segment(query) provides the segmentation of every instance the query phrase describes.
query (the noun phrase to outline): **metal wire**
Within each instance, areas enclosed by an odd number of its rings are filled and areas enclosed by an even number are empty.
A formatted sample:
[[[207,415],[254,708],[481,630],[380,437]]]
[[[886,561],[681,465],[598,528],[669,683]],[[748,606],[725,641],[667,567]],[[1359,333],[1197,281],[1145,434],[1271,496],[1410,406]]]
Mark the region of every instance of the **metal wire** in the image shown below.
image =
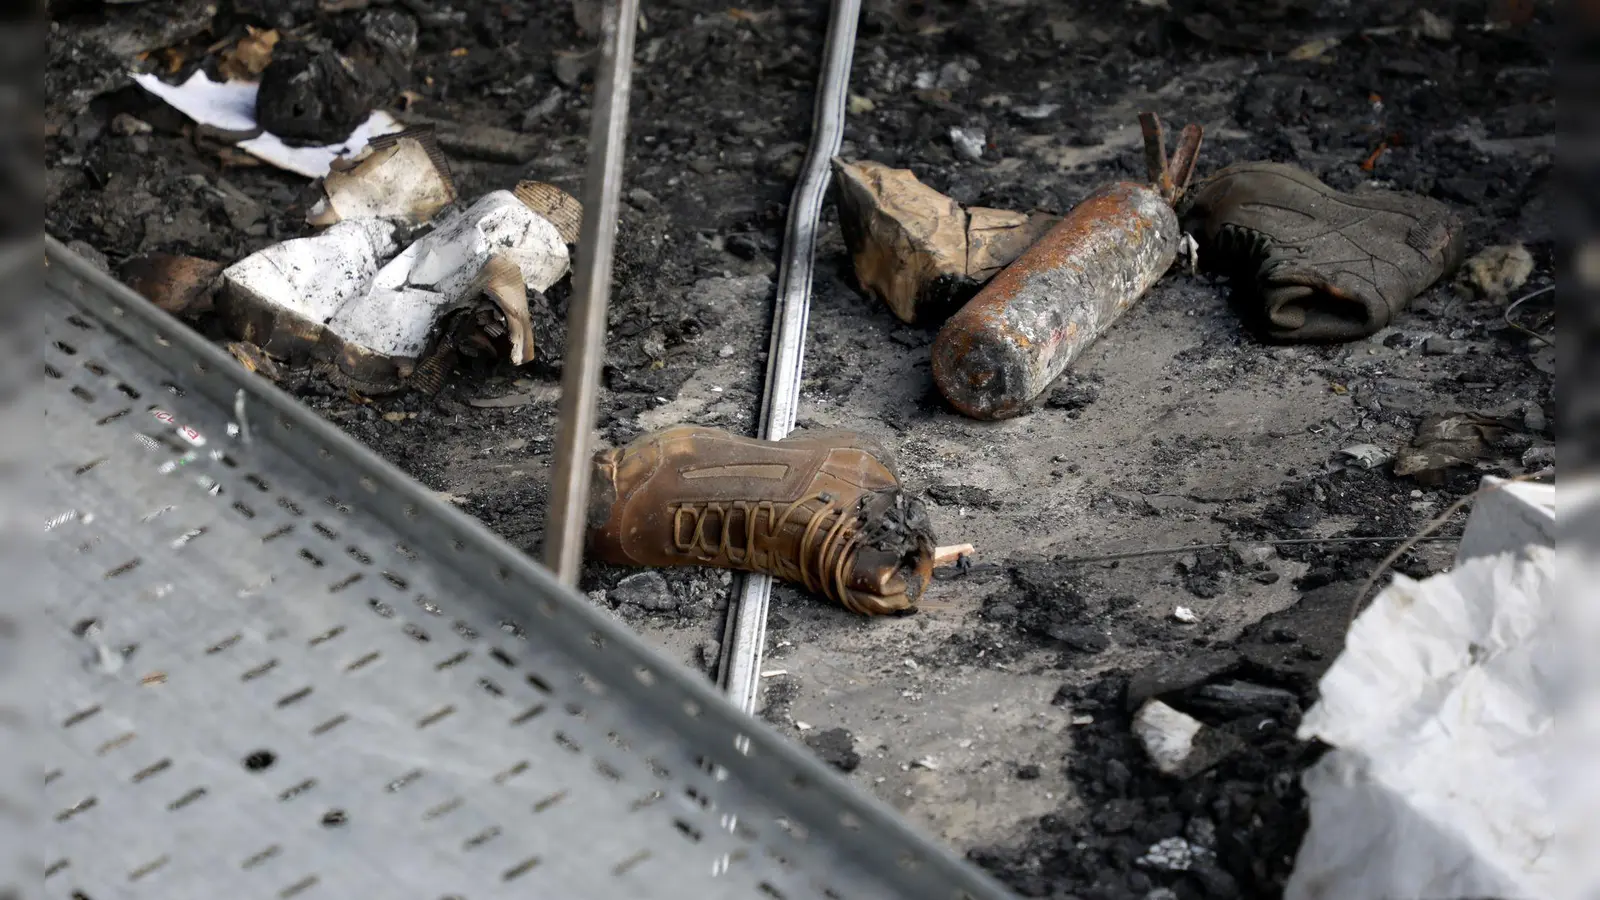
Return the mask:
[[[793,428],[798,404],[819,216],[831,175],[830,161],[840,148],[844,127],[848,82],[860,10],[860,0],[834,0],[814,116],[812,145],[790,206],[786,248],[780,272],[759,437],[770,440],[782,439]],[[757,692],[771,584],[769,575],[745,575],[736,584],[736,602],[729,610],[718,676],[736,706],[753,711]]]
[[[1550,285],[1532,292],[1509,304],[1503,313],[1503,319],[1507,325],[1522,332],[1548,346],[1554,346],[1553,342],[1544,336],[1512,320],[1512,313],[1524,303],[1530,300],[1555,290],[1555,285]]]
[[[1066,565],[1117,561],[1149,557],[1176,555],[1202,550],[1224,549],[1241,544],[1257,544],[1274,547],[1318,544],[1401,543],[1412,539],[1411,535],[1394,535],[1390,536],[1310,538],[1257,541],[1241,540],[1184,546],[1170,547],[1057,560],[1055,562]],[[1458,535],[1422,538],[1416,542],[1448,542],[1461,540]]]
[[[1372,544],[1415,543],[1444,543],[1460,541],[1460,535],[1431,536],[1415,539],[1409,535],[1358,537],[1308,538],[1255,541],[1245,539],[1208,543],[1147,549],[1049,560],[1052,564],[1066,566],[1110,562],[1179,555],[1204,550],[1219,550],[1242,545],[1259,545],[1277,547],[1304,545],[1332,545],[1366,543]],[[972,575],[997,573],[1005,570],[1005,565],[994,563],[972,563],[964,556],[963,561],[952,568],[935,570],[936,580],[951,580]]]
[[[600,376],[605,353],[606,322],[625,146],[632,62],[638,16],[638,0],[610,0],[604,10],[601,50],[584,193],[584,205],[560,397],[559,430],[554,450],[545,544],[545,563],[565,585],[576,586],[580,574],[590,473],[590,461]]]

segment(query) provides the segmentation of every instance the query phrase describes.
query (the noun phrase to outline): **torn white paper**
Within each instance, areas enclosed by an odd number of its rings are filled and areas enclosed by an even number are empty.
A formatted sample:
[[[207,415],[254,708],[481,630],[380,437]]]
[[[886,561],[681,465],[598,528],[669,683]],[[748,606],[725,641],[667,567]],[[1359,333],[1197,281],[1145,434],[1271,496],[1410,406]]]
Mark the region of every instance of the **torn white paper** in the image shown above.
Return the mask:
[[[256,130],[255,110],[259,84],[254,82],[215,82],[203,71],[196,71],[182,85],[169,85],[154,74],[135,74],[132,79],[142,87],[196,122],[225,131],[244,132]]]
[[[1555,550],[1533,545],[1462,561],[1453,571],[1418,582],[1400,575],[1353,624],[1345,649],[1320,682],[1320,700],[1305,716],[1299,737],[1319,739],[1335,747],[1303,776],[1312,818],[1284,896],[1289,900],[1331,900],[1356,897],[1438,897],[1575,898],[1586,895],[1580,886],[1580,859],[1564,842],[1572,836],[1554,812],[1592,767],[1563,763],[1556,738],[1557,711],[1569,702],[1576,683],[1574,654],[1589,650],[1562,625],[1556,606]]]
[[[203,71],[197,71],[181,85],[169,85],[153,74],[134,74],[132,80],[197,123],[230,132],[254,132],[258,130],[255,113],[259,83],[237,81],[215,82]],[[385,111],[377,110],[356,129],[345,142],[324,146],[291,147],[275,136],[265,132],[237,144],[241,149],[277,167],[313,178],[326,176],[334,159],[359,152],[373,136],[401,131],[403,127]]]
[[[237,146],[254,156],[277,167],[311,178],[317,178],[327,175],[334,160],[342,156],[351,156],[363,149],[373,137],[403,130],[403,126],[386,112],[379,110],[373,112],[366,121],[357,127],[344,143],[324,146],[290,147],[275,135],[263,132],[260,136],[240,142]]]

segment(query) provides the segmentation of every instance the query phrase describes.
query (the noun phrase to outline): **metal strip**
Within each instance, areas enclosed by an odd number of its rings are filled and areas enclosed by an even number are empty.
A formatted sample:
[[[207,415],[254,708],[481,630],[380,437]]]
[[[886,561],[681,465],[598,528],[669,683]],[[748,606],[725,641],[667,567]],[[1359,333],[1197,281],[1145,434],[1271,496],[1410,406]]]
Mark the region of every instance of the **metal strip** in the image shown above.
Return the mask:
[[[638,0],[614,0],[605,5],[600,60],[584,190],[584,206],[561,389],[558,434],[554,451],[545,540],[545,563],[565,585],[576,586],[581,566],[597,397],[605,349],[607,314],[627,126],[632,64],[638,15]]]
[[[860,10],[860,0],[834,0],[819,90],[814,112],[813,139],[803,172],[792,197],[788,225],[788,239],[781,267],[770,346],[760,437],[769,440],[783,439],[793,427],[798,407],[819,215],[831,177],[830,161],[840,148],[844,128],[849,76]],[[744,575],[737,584],[737,600],[727,620],[718,677],[737,707],[753,712],[759,685],[772,578],[766,575]]]

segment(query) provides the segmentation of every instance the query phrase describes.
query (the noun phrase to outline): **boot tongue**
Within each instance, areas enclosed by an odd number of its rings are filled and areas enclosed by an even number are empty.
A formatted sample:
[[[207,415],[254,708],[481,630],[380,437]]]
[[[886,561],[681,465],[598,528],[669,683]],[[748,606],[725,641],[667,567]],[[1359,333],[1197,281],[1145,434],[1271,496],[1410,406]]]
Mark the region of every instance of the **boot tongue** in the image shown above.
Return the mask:
[[[903,594],[907,591],[905,580],[900,574],[900,560],[898,555],[868,547],[859,550],[847,581],[850,590],[880,596]]]

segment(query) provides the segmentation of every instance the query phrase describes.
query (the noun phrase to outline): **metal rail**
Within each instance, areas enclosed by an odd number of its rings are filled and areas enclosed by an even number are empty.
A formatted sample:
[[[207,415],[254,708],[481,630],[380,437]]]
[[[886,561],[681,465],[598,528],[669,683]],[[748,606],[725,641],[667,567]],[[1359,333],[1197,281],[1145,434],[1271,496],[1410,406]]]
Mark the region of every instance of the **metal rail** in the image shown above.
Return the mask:
[[[626,134],[633,53],[638,15],[638,0],[608,0],[603,11],[601,50],[590,139],[590,151],[584,187],[584,207],[561,388],[557,438],[555,443],[545,537],[545,561],[563,583],[576,587],[581,568],[597,395],[605,350],[608,298],[611,280]]]
[[[813,123],[813,137],[806,163],[792,198],[787,227],[788,237],[780,272],[759,437],[770,440],[782,439],[792,430],[798,407],[819,215],[831,176],[830,161],[840,148],[844,127],[848,85],[861,0],[834,0]],[[718,670],[721,683],[737,707],[753,711],[758,690],[771,585],[770,575],[750,574],[736,582],[737,599],[728,616]]]

